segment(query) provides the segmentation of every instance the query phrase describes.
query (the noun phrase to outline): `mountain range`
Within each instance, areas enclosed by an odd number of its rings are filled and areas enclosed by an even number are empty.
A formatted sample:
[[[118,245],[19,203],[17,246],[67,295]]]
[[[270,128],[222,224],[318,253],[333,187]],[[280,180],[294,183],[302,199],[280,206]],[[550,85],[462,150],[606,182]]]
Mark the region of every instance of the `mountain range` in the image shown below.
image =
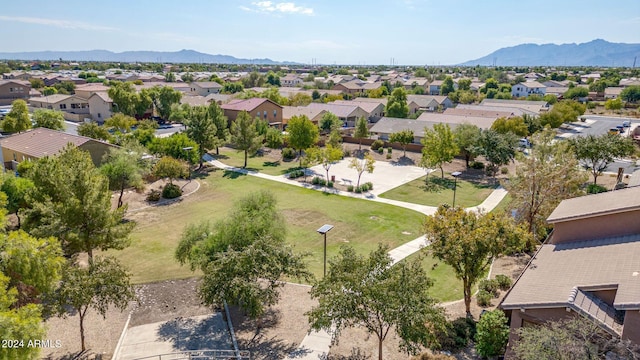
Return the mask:
[[[105,50],[91,50],[87,51],[49,51],[27,52],[16,52],[12,53],[4,52],[0,52],[0,59],[13,60],[49,60],[80,61],[119,62],[168,63],[209,63],[232,64],[262,64],[267,65],[290,64],[295,64],[292,62],[278,62],[267,58],[257,59],[248,59],[238,58],[228,55],[213,55],[191,50],[182,50],[174,52],[142,51],[129,51],[117,53]]]
[[[597,39],[586,43],[576,44],[523,44],[511,47],[502,48],[486,56],[459,64],[465,66],[473,66],[477,65],[486,66],[591,66],[624,67],[633,67],[637,57],[640,57],[640,44],[613,43],[601,39]]]

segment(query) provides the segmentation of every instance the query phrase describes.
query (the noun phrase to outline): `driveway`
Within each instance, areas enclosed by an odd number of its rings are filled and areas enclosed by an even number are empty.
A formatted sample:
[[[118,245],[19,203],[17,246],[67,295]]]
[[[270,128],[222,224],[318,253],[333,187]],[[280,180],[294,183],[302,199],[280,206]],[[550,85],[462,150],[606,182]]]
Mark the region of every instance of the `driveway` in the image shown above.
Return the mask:
[[[395,162],[376,161],[374,165],[374,170],[372,174],[365,172],[361,175],[360,184],[370,182],[374,183],[374,188],[370,193],[377,195],[416,179],[426,175],[428,171],[423,168],[417,166],[405,165],[401,165]],[[335,176],[336,183],[343,185],[356,185],[358,179],[358,175],[355,169],[349,168],[348,166],[352,159],[350,156],[331,166],[329,173],[329,177]],[[321,165],[317,165],[308,169],[318,176],[323,178],[327,177],[324,169]]]

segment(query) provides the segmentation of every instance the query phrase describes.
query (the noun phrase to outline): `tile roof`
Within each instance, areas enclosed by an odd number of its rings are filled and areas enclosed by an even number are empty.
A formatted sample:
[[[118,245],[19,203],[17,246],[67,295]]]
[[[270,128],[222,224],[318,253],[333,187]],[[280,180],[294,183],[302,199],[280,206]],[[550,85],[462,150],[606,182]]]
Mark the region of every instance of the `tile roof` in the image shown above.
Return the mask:
[[[432,113],[426,112],[421,114],[418,118],[418,120],[430,121],[437,123],[446,123],[450,125],[455,125],[466,123],[475,125],[482,129],[489,129],[493,123],[497,118],[491,118],[475,116],[453,115],[449,115],[438,113]]]
[[[420,120],[420,119],[415,120],[400,118],[383,117],[374,124],[370,130],[371,133],[388,134],[399,132],[405,130],[412,130],[415,137],[424,137],[424,131],[425,127],[431,129],[438,122]]]
[[[74,95],[54,94],[52,95],[45,96],[41,97],[31,98],[30,97],[29,102],[33,101],[42,103],[55,104],[68,99],[74,97]]]
[[[463,116],[484,117],[496,119],[498,118],[505,117],[509,118],[510,117],[515,116],[513,112],[509,111],[499,111],[491,109],[480,109],[448,108],[442,113],[445,115],[459,115]]]
[[[327,111],[323,109],[315,108],[311,108],[304,106],[283,106],[283,119],[290,119],[294,116],[304,115],[311,120]]]
[[[358,106],[368,113],[370,113],[376,109],[377,107],[381,105],[381,103],[379,102],[367,102],[354,100],[348,101],[350,100],[337,100],[332,102],[329,104],[348,105],[353,105]]]
[[[557,244],[547,244],[543,245],[502,302],[501,307],[508,309],[528,308],[561,307],[569,305],[573,287],[586,290],[602,287],[618,287],[613,304],[616,309],[640,309],[640,233],[621,237]]]
[[[563,200],[548,217],[547,222],[552,223],[566,221],[574,219],[591,217],[627,211],[640,209],[640,187],[631,187],[614,191],[584,196]]]
[[[386,98],[372,98],[358,97],[353,99],[354,102],[369,102],[380,103],[386,106],[388,99]]]
[[[332,113],[340,118],[344,118],[354,116],[354,112],[356,112],[359,107],[358,105],[344,105],[332,103],[326,103],[328,104],[320,103],[312,103],[307,106],[310,108],[325,110]]]
[[[4,149],[11,149],[35,158],[41,158],[45,156],[54,155],[60,151],[69,143],[79,146],[90,141],[97,141],[90,138],[66,133],[45,128],[35,128],[37,129],[0,139],[0,145]]]
[[[520,116],[524,114],[535,115],[539,113],[531,111],[515,107],[497,106],[482,105],[464,104],[459,104],[454,108],[460,110],[464,109],[471,110],[492,111],[503,112],[501,111],[513,113],[516,116]]]
[[[109,96],[107,92],[96,92],[92,94],[90,98],[94,96],[98,96],[99,97],[104,101],[108,103],[114,102],[113,101]]]
[[[212,81],[208,81],[206,82],[194,82],[191,84],[195,84],[202,88],[214,88],[219,89],[223,87],[219,83]]]
[[[277,105],[277,104],[268,99],[264,98],[253,98],[249,99],[243,100],[240,99],[231,101],[225,104],[221,104],[221,109],[240,111],[251,111],[253,110],[265,102],[270,102]]]

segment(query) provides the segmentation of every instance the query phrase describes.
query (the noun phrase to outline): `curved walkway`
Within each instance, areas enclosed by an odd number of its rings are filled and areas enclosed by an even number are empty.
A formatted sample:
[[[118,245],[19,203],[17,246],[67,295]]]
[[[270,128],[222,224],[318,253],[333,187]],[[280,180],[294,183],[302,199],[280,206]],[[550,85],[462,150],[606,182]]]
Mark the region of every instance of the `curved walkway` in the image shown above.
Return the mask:
[[[259,172],[230,166],[216,160],[210,155],[206,154],[204,160],[221,169],[235,172],[292,185],[349,197],[357,198],[389,204],[417,211],[426,215],[431,215],[436,212],[437,207],[416,204],[377,197],[377,194],[357,194],[304,183],[294,180],[288,179],[285,175],[277,176],[264,174]],[[287,356],[284,360],[312,360],[325,359],[329,352],[331,344],[331,335],[327,332],[323,330],[309,332],[295,351]],[[389,255],[392,259],[392,265],[416,252],[429,244],[424,235],[389,251]],[[504,188],[500,187],[492,192],[480,205],[468,208],[469,211],[477,211],[488,212],[495,208],[508,193]],[[402,182],[410,182],[411,177]]]

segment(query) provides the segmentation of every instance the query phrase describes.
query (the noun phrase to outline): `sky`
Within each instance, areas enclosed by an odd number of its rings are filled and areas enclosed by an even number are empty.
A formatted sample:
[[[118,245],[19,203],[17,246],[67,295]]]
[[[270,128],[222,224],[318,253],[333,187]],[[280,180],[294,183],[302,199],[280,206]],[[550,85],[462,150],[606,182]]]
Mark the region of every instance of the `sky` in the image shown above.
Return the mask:
[[[277,1],[231,0],[194,0],[172,1],[157,0],[51,1],[32,0],[28,2],[16,1],[3,2],[0,13],[0,52],[103,50],[118,52],[142,50],[163,51],[195,50],[203,53],[231,55],[240,58],[268,58],[278,61],[292,61],[306,64],[401,65],[451,65],[479,58],[501,48],[526,43],[583,43],[600,38],[611,42],[640,43],[640,0],[618,0],[611,3],[593,0],[541,0],[535,1],[491,0],[290,0]]]

